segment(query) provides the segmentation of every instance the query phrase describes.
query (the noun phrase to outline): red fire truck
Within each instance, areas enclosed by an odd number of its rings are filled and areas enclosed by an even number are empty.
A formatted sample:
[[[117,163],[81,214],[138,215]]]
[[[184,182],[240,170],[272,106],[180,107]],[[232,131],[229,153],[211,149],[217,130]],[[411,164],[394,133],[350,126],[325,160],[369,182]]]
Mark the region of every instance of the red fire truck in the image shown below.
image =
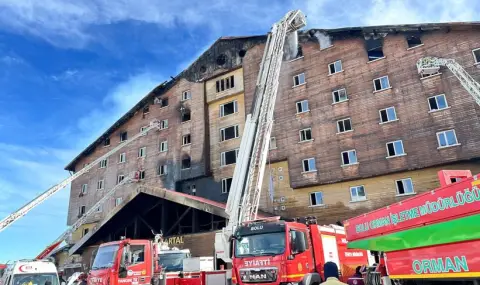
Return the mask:
[[[370,275],[382,273],[382,278],[365,276],[371,280],[377,280],[376,285],[382,280],[383,284],[389,284],[391,279],[399,281],[395,284],[420,284],[424,285],[441,284],[479,284],[480,280],[480,180],[478,175],[472,177],[471,171],[442,171],[438,173],[441,187],[436,189],[349,220],[345,222],[348,244],[349,248],[363,249],[378,252],[377,260],[381,263],[378,270]]]
[[[278,217],[243,223],[238,227],[233,237],[233,244],[232,281],[237,284],[296,284],[300,282],[305,285],[320,284],[323,276],[323,264],[329,261],[335,262],[339,267],[341,277],[344,281],[354,274],[356,266],[368,264],[367,251],[363,250],[353,250],[347,249],[347,244],[344,228],[335,225],[323,226],[317,225],[315,218],[311,217],[289,221],[282,220]]]
[[[181,250],[174,248],[169,248],[160,235],[157,235],[154,241],[146,240],[122,239],[122,240],[101,244],[98,250],[88,277],[88,285],[143,285],[147,284],[158,285],[197,285],[216,284],[221,285],[226,283],[226,271],[205,272],[207,271],[183,272],[183,261],[191,256],[189,250]]]

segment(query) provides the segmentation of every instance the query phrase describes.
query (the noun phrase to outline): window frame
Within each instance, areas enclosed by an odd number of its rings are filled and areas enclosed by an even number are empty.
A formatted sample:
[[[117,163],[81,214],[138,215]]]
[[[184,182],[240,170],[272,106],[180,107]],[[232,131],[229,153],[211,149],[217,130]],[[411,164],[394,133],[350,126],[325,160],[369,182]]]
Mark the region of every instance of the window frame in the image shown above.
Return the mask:
[[[79,213],[80,217],[84,215],[86,212],[86,206],[84,205],[80,205],[79,209]]]
[[[97,190],[104,190],[105,188],[105,180],[103,179],[99,179],[97,182]],[[100,185],[100,189],[99,187]]]
[[[138,150],[138,154],[137,152],[138,158],[145,158],[146,156],[146,146],[142,147],[141,146]]]
[[[387,154],[387,158],[391,158],[403,156],[407,155],[406,151],[405,153],[405,148],[403,142],[403,140],[394,140],[396,141],[391,141],[386,143]],[[398,154],[397,153],[397,149],[395,143],[400,141],[403,152],[404,153]],[[395,153],[394,155],[390,155],[388,145],[392,143],[393,149]]]
[[[85,195],[86,194],[88,193],[88,185],[89,184],[85,183],[81,185],[81,194]]]
[[[107,167],[108,165],[108,158],[106,158],[100,161],[100,165],[99,168],[102,169]]]
[[[332,75],[343,72],[344,71],[343,69],[343,65],[341,60],[339,60],[341,59],[337,60],[328,64],[328,67],[329,75]],[[336,68],[336,63],[338,63],[339,61],[340,66],[340,70],[337,71]],[[332,72],[331,66],[332,68],[333,66],[334,72]]]
[[[324,195],[323,191],[317,191],[313,192],[310,192],[309,194],[309,198],[310,206],[308,207],[312,207],[325,206]],[[321,195],[321,202],[323,203],[313,205],[312,194],[314,194],[315,196],[315,202],[317,202],[317,197],[316,195],[319,194]]]
[[[374,92],[378,92],[390,89],[391,88],[392,88],[389,78],[389,77],[390,76],[386,75],[384,76],[383,76],[373,79]],[[388,83],[388,87],[382,88],[382,81],[381,79],[383,78],[387,78]],[[375,81],[378,80],[380,81],[380,85],[381,89],[376,90],[376,86]]]
[[[231,140],[236,139],[240,137],[239,134],[239,124],[235,124],[237,125],[233,125],[226,127],[220,129],[220,142],[228,141]],[[226,129],[230,129],[228,128],[234,128],[235,137],[227,139],[225,139]]]
[[[297,101],[295,103],[296,107],[296,111],[297,113],[295,114],[300,114],[310,112],[309,104],[307,99],[303,99],[305,100]],[[306,102],[306,110],[303,110],[303,105],[304,107],[303,103]],[[299,109],[299,105],[302,109],[300,112]]]
[[[412,35],[408,36],[406,36],[405,39],[407,43],[407,50],[410,50],[424,45],[424,44],[420,36]],[[421,43],[411,46],[410,47],[409,39],[410,38],[417,38],[420,42]]]
[[[123,201],[123,197],[116,197],[115,200],[114,204],[115,206],[116,207],[120,205]],[[119,201],[121,202],[118,202]]]
[[[333,91],[332,92],[332,99],[333,103],[331,104],[336,104],[348,101],[349,100],[348,95],[346,89],[347,88],[339,88],[341,89],[337,89]],[[344,100],[340,100],[340,92],[343,91],[344,91],[345,95],[345,99]],[[339,101],[336,101],[335,96],[335,92],[337,92],[338,93]]]
[[[160,176],[166,176],[168,173],[168,165],[166,164],[159,164],[157,168],[157,175]],[[163,174],[162,172],[163,169]]]
[[[365,186],[363,185],[355,185],[357,186],[353,186],[349,187],[350,195],[351,197],[350,202],[357,202],[366,201],[367,199]],[[358,194],[358,190],[360,187],[364,189],[363,190],[364,196],[359,196]],[[355,189],[356,197],[364,197],[360,199],[356,198],[355,200],[352,194],[352,190]]]
[[[104,141],[103,146],[106,147],[110,146],[111,144],[110,137],[107,137]]]
[[[230,191],[233,180],[233,177],[229,177],[225,178],[222,178],[221,183],[222,183],[221,186],[222,187],[221,192],[223,194],[228,194]],[[228,187],[228,182],[229,178],[231,180],[230,184],[230,188],[229,189]],[[226,189],[224,188],[228,188],[228,189]]]
[[[269,150],[273,150],[277,149],[277,144],[276,137],[272,136],[270,138],[269,146]]]
[[[119,155],[119,159],[118,163],[120,164],[121,163],[125,163],[126,161],[126,152],[121,153]]]
[[[118,175],[117,176],[117,184],[121,183],[125,178],[125,175],[124,174],[120,174]],[[121,176],[121,180],[120,178]]]
[[[163,119],[165,120],[161,120],[160,125],[160,130],[167,129],[168,127],[168,119]]]
[[[237,162],[239,150],[239,148],[238,148],[230,150],[221,152],[220,162],[220,166],[225,167],[223,166],[235,165]],[[229,152],[233,152],[231,151],[235,151],[236,156],[235,157],[235,163],[225,164],[226,162],[226,153]]]
[[[480,55],[480,48],[474,48],[476,49],[472,49],[473,58],[474,60],[474,64],[480,64],[480,58],[477,58],[475,54],[475,51],[479,51],[479,57]]]
[[[434,112],[441,111],[447,109],[451,108],[450,107],[447,100],[446,96],[443,92],[442,94],[434,95],[427,98],[427,102],[429,107],[429,112]],[[441,97],[443,96],[445,103],[446,106],[443,108],[436,109],[432,109],[432,107],[430,103],[430,99],[434,98],[435,99],[435,103],[439,108],[439,105],[437,97]]]
[[[148,128],[148,125],[144,126],[143,125],[140,129],[140,133],[142,133],[144,130]],[[143,134],[143,135],[147,135],[145,134],[147,133]]]
[[[120,142],[123,142],[128,140],[128,132],[126,131],[124,131],[120,133]],[[124,137],[125,135],[125,139]]]
[[[316,165],[316,161],[315,157],[309,157],[311,158],[302,159],[302,167],[303,173],[307,173],[316,172],[318,171]],[[313,165],[314,169],[310,169],[310,161],[313,160]],[[306,160],[309,169],[307,171],[305,168],[305,164]]]
[[[139,170],[139,180],[144,180],[146,177],[146,172],[143,168],[143,170]]]
[[[182,146],[186,146],[191,145],[191,134],[186,134],[182,136]]]
[[[163,140],[165,141],[161,141],[159,145],[159,150],[161,153],[169,151],[168,150],[168,140]],[[164,150],[163,147],[163,146],[165,146]]]
[[[303,72],[298,74],[297,74],[293,76],[293,87],[301,86],[302,85],[306,84],[306,79],[305,72]],[[303,76],[303,82],[300,82],[300,78],[302,78]],[[298,85],[296,82],[296,78],[298,78],[298,83],[299,81]]]
[[[181,99],[182,103],[184,101],[191,100],[192,98],[191,90],[189,89],[184,91],[183,90]],[[185,96],[186,95],[188,96]]]
[[[233,115],[239,112],[238,107],[238,100],[234,100],[220,105],[219,108],[219,117],[222,118],[228,116]],[[229,105],[227,104],[233,104],[233,113],[225,115],[225,105]]]
[[[341,165],[342,167],[347,166],[349,166],[359,164],[358,159],[358,155],[355,148],[350,150],[342,151],[341,154],[341,160],[342,164]],[[353,152],[355,153],[355,157],[356,161],[354,163],[350,163],[351,158],[350,155],[351,152]],[[349,164],[345,164],[344,158],[343,154],[345,153],[348,153]]]
[[[457,137],[455,129],[447,129],[449,130],[440,131],[436,133],[437,141],[438,145],[438,149],[442,148],[446,148],[460,145],[459,140],[458,142],[458,137]],[[456,143],[454,144],[449,145],[445,133],[449,132],[452,131],[454,135]],[[441,146],[440,141],[440,134],[444,134],[445,136],[445,142],[447,143],[445,146]]]
[[[344,118],[339,120],[338,119],[336,124],[337,126],[337,134],[348,133],[346,132],[351,132],[355,129],[353,129],[353,124],[351,118],[352,117],[347,117],[349,118]],[[346,130],[344,121],[349,121],[351,129],[350,130]],[[344,123],[343,124],[344,131],[340,131],[340,122]]]
[[[392,107],[389,107],[382,109],[379,110],[380,124],[384,124],[392,122],[399,120],[398,117],[395,106],[390,106]],[[393,109],[395,115],[395,119],[391,120],[389,119],[389,115],[388,111],[389,109]],[[382,121],[382,111],[385,111],[387,119],[387,121]]]
[[[415,186],[411,177],[407,177],[407,178],[396,179],[395,181],[396,191],[396,196],[403,196],[414,195],[416,194],[415,190]],[[401,194],[400,194],[398,186],[398,182],[402,182],[402,186],[404,189],[404,190],[406,189],[404,180],[405,181],[408,180],[409,180],[411,184],[412,188],[412,192],[406,193],[405,192]]]
[[[299,130],[299,136],[300,140],[298,141],[303,142],[313,141],[313,139],[312,128],[310,127],[311,128],[307,128]],[[305,138],[307,137],[306,132],[309,131],[310,135],[310,139],[308,139],[302,140],[302,134],[304,134]]]

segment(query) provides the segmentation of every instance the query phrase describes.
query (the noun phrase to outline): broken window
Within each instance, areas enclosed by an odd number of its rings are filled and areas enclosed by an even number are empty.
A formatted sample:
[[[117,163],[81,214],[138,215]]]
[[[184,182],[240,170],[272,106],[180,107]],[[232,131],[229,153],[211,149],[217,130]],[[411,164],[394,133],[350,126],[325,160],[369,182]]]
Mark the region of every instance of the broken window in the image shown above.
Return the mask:
[[[220,117],[222,117],[230,115],[238,112],[238,107],[237,102],[236,100],[222,105],[220,105]]]
[[[329,64],[329,74],[334,74],[342,71],[342,64],[341,60],[338,60],[334,62]]]
[[[182,159],[182,166],[181,164],[182,169],[187,169],[191,168],[191,158],[188,156],[187,156]]]
[[[340,133],[351,131],[353,130],[351,120],[350,118],[345,118],[347,119],[344,119],[337,121],[337,132]]]
[[[451,183],[461,182],[463,180],[460,178],[452,178],[450,179]]]
[[[144,107],[143,110],[143,114],[145,115],[149,113],[149,106],[148,105]]]
[[[104,146],[109,146],[110,144],[110,138],[106,138],[104,141]]]
[[[293,77],[294,87],[300,85],[304,84],[306,82],[305,79],[305,74],[303,73],[296,75]]]
[[[414,189],[413,185],[412,180],[411,178],[405,178],[407,179],[396,180],[397,194],[398,195],[403,195],[414,194]]]
[[[311,128],[307,128],[307,129],[300,130],[300,141],[308,141],[312,140],[312,133]]]
[[[128,137],[127,136],[127,132],[125,131],[126,132],[121,132],[120,135],[120,142],[126,141]]]
[[[187,145],[191,144],[191,135],[189,134],[185,135],[184,135],[182,139],[182,145]]]
[[[139,171],[139,179],[141,180],[145,179],[146,174],[145,171],[146,170],[143,170]]]
[[[368,61],[378,60],[376,59],[384,58],[383,47],[383,41],[380,39],[368,39],[370,40],[366,40],[366,50],[367,48]]]
[[[303,57],[303,49],[301,45],[299,43],[298,48],[297,58]]]
[[[165,164],[161,164],[158,166],[157,173],[159,176],[163,176],[167,174],[167,165]]]
[[[356,164],[357,162],[357,157],[356,150],[348,150],[350,151],[345,151],[341,153],[342,159],[342,165],[347,165]]]
[[[181,118],[181,122],[186,122],[191,120],[191,111],[187,109],[185,109],[182,113]]]
[[[235,149],[237,150],[233,150],[224,152],[221,153],[221,166],[227,166],[225,165],[235,164],[237,159],[238,153],[238,149]]]
[[[307,158],[309,159],[305,159],[302,161],[303,169],[304,172],[309,172],[316,171],[316,167],[315,158]]]
[[[343,87],[342,89],[336,90],[332,92],[333,100],[334,103],[339,103],[348,100],[348,99],[345,87],[344,89]]]
[[[412,48],[423,44],[419,36],[408,36],[407,39],[408,48]]]
[[[168,106],[169,104],[168,98],[162,98],[160,101],[160,107],[162,108]]]
[[[223,179],[222,180],[222,194],[224,194],[229,193],[233,179],[234,178],[225,178]]]
[[[296,106],[297,112],[298,113],[308,112],[309,111],[309,107],[308,100],[301,100],[303,101],[296,102]]]
[[[222,128],[220,131],[220,141],[224,141],[236,138],[240,137],[239,136],[239,126],[237,125],[233,126],[231,126],[226,128]]]
[[[88,234],[89,230],[89,228],[85,228],[84,230],[83,228],[83,236],[86,236]]]
[[[388,107],[390,108],[383,109],[379,111],[380,115],[380,123],[384,123],[394,121],[398,120],[397,119],[395,107]]]
[[[234,88],[235,86],[234,76],[233,75],[226,78],[221,79],[216,81],[216,91],[217,93],[220,92],[230,89]]]
[[[375,91],[379,91],[387,89],[391,88],[390,87],[389,80],[388,76],[384,76],[373,80],[374,85],[374,89]]]

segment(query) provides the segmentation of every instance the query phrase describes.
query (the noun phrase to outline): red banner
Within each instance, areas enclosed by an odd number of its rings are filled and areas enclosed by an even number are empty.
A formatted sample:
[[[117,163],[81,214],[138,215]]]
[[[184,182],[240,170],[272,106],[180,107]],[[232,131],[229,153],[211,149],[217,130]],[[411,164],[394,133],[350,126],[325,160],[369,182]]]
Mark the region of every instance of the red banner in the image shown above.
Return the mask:
[[[480,240],[473,241],[422,248],[400,251],[386,253],[386,262],[388,273],[392,279],[423,278],[449,278],[472,277],[480,277]]]
[[[480,180],[475,180],[470,179],[431,191],[375,211],[348,220],[343,224],[345,225],[347,238],[349,242],[373,236],[381,235],[427,224],[432,224],[447,220],[454,218],[458,218],[480,212],[480,189],[476,186],[480,186]]]

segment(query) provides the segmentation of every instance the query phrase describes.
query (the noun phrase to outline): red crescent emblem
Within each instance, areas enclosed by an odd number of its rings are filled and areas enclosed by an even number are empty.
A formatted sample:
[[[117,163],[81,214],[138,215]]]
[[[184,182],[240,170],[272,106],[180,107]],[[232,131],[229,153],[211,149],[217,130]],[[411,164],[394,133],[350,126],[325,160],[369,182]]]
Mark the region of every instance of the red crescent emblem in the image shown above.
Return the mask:
[[[19,271],[21,272],[25,272],[27,271],[23,270],[23,267],[27,265],[22,265],[19,267]]]

